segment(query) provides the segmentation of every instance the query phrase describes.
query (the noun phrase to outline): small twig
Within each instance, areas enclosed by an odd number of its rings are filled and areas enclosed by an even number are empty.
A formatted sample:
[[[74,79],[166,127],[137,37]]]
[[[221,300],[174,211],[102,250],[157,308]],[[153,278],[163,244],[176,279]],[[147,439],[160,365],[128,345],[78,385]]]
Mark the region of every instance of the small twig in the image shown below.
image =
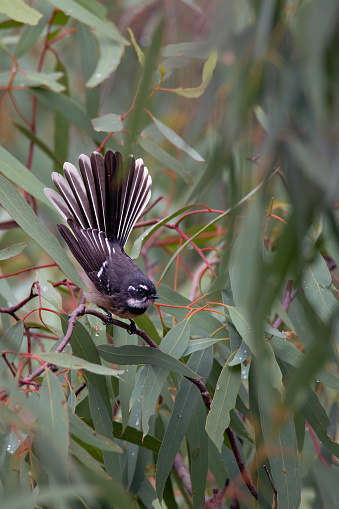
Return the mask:
[[[203,507],[203,509],[221,509],[224,496],[228,488],[229,484],[229,479],[227,479],[224,486],[222,490],[214,489],[213,492],[213,496],[211,499],[207,501]]]
[[[174,468],[177,474],[186,490],[189,495],[192,496],[192,486],[190,474],[180,453],[178,452],[175,457],[173,464],[173,468]]]
[[[14,305],[13,306],[0,308],[0,313],[5,313],[9,314],[15,318],[16,320],[15,312],[19,310],[21,308],[28,302],[37,296],[39,295],[33,292],[33,288],[34,284],[33,283],[31,290],[30,295],[18,303]]]
[[[85,309],[84,298],[83,297],[80,304],[69,316],[68,328],[63,340],[55,350],[55,353],[59,353],[63,351],[70,339],[74,329],[76,323],[77,317],[85,315]],[[52,365],[51,363],[45,363],[36,370],[25,379],[20,379],[19,382],[22,385],[31,383],[33,379],[40,375],[44,370]]]
[[[278,509],[278,494],[272,478],[270,474],[266,465],[263,465],[263,467],[269,480],[271,485],[274,492],[274,504],[272,507],[272,509]]]
[[[250,492],[257,501],[258,498],[258,494],[257,490],[253,484],[247,472],[246,467],[241,456],[239,451],[237,445],[232,429],[229,427],[225,429],[228,437],[231,447],[240,471],[242,477],[244,481]]]
[[[121,321],[112,317],[110,320],[110,324],[118,326],[124,329],[141,337],[145,341],[147,342],[150,347],[159,349],[159,347],[143,330],[138,328],[134,329],[131,325]],[[92,309],[86,308],[83,314],[89,314],[95,316],[104,322],[107,321],[107,315],[104,314],[96,310]]]
[[[307,420],[305,422],[310,434],[315,447],[316,452],[319,458],[323,464],[327,467],[328,467],[328,465],[321,452],[317,439],[316,435],[313,429]]]
[[[207,268],[205,263],[204,263],[200,265],[200,266],[195,272],[189,296],[189,300],[193,301],[194,300],[195,300],[196,293],[199,287],[200,280]],[[209,261],[210,265],[214,265],[220,262],[220,259],[216,257],[217,258],[210,259]]]
[[[297,293],[297,289],[296,288],[293,292],[292,290],[293,282],[292,280],[288,280],[286,284],[285,292],[283,301],[282,305],[284,310],[287,312],[291,303],[294,299]],[[277,329],[281,326],[283,322],[282,318],[278,316],[274,322],[273,327]]]
[[[20,226],[15,222],[17,221],[11,220],[7,220],[9,221],[4,221],[0,223],[0,230],[6,230],[18,227]]]
[[[69,315],[69,321],[67,331],[61,344],[56,348],[55,352],[58,353],[62,352],[70,339],[72,334],[78,317],[88,314],[95,316],[103,321],[107,321],[107,316],[99,311],[92,309],[86,309],[84,296],[82,296],[80,305]],[[242,477],[252,495],[257,499],[258,497],[257,490],[250,479],[235,440],[232,429],[229,426],[226,431],[231,447],[239,468]],[[152,348],[160,349],[158,345],[141,329],[135,329],[134,331],[132,326],[114,318],[110,318],[110,323],[136,334],[140,337]],[[206,386],[202,380],[198,380],[186,377],[189,380],[199,389],[203,400],[207,408],[210,409],[212,399]],[[51,367],[51,363],[45,363],[26,378],[18,380],[21,385],[29,384],[47,368]]]

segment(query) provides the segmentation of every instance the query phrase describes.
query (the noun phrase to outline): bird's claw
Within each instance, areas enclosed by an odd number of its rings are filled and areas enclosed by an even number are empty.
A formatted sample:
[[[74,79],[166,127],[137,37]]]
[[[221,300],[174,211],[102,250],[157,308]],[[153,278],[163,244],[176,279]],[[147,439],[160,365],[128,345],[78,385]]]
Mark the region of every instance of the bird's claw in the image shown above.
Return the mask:
[[[112,313],[111,313],[104,308],[102,307],[99,308],[106,313],[106,317],[107,319],[106,321],[102,320],[103,325],[110,325],[112,322]]]
[[[131,329],[127,331],[129,335],[134,335],[136,332],[136,325],[134,321],[135,320],[129,319],[130,321],[130,325]]]

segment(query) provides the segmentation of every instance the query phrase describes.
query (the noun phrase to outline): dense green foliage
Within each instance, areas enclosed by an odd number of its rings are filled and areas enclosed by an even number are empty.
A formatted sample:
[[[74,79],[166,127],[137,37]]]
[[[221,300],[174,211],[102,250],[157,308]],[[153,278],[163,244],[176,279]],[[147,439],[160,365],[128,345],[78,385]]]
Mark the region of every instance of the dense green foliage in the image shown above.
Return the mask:
[[[339,501],[337,423],[338,413],[338,286],[339,282],[338,167],[339,70],[338,35],[339,4],[334,0],[288,0],[154,1],[40,0],[30,7],[21,0],[0,3],[0,140],[1,317],[0,400],[0,508],[161,508],[205,507],[334,509]],[[139,222],[126,249],[157,286],[160,300],[136,322],[141,334],[133,336],[116,324],[105,327],[96,315],[79,306],[82,284],[55,227],[60,218],[43,194],[53,170],[61,172],[64,160],[76,164],[79,154],[108,148],[144,158],[153,178],[152,207]],[[160,349],[144,344],[151,339]]]

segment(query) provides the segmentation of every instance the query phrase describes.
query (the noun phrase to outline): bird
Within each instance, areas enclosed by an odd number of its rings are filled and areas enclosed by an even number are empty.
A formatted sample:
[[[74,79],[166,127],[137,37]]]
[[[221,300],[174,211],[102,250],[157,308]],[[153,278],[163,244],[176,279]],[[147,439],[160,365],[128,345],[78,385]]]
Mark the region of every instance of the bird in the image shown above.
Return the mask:
[[[69,225],[57,224],[58,229],[73,255],[84,271],[83,278],[89,291],[85,293],[87,300],[94,303],[106,313],[108,319],[103,324],[111,323],[112,314],[130,320],[132,334],[136,329],[134,318],[143,314],[154,302],[158,297],[154,283],[144,275],[140,269],[125,252],[125,245],[134,226],[150,199],[152,179],[142,158],[136,159],[132,155],[127,159],[128,171],[126,178],[124,161],[120,152],[107,150],[104,156],[95,150],[90,157],[81,153],[78,160],[80,173],[74,165],[68,162],[63,165],[64,177],[58,172],[52,172],[52,180],[59,193],[51,188],[44,188],[45,195]]]

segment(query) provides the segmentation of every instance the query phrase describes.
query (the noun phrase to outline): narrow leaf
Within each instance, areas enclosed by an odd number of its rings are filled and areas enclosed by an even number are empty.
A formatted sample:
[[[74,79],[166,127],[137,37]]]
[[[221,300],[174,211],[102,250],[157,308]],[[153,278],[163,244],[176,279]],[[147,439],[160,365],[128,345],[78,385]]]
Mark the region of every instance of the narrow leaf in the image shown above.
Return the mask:
[[[1,353],[7,350],[15,352],[19,352],[23,339],[23,321],[19,321],[7,329],[3,334],[1,338],[0,345],[0,351],[1,355],[0,360],[0,373],[8,368]],[[7,354],[6,358],[8,362],[12,363],[16,356],[15,354]]]
[[[93,429],[89,426],[79,417],[70,411],[68,411],[70,427],[70,432],[84,442],[100,449],[115,452],[122,452],[121,448],[111,440],[99,434]]]
[[[115,44],[109,37],[101,35],[98,33],[94,33],[97,40],[99,49],[99,58],[93,73],[86,82],[86,87],[93,88],[97,86],[109,77],[116,69],[119,65],[124,52],[124,46]]]
[[[331,275],[324,259],[321,255],[318,255],[312,264],[308,265],[306,269],[303,272],[302,284],[306,297],[317,313],[326,324],[328,322],[334,311],[337,306],[337,302],[330,288],[331,280]]]
[[[133,46],[135,50],[140,64],[142,68],[144,68],[145,62],[145,56],[137,42],[133,33],[131,29],[130,28],[126,29],[128,30],[131,40]]]
[[[185,152],[191,157],[195,160],[199,162],[203,162],[204,160],[196,150],[191,147],[176,133],[171,129],[156,118],[149,112],[150,115],[153,121],[161,133],[176,147],[181,150]]]
[[[230,418],[230,411],[235,407],[236,401],[240,387],[241,377],[241,365],[229,366],[228,361],[220,373],[210,411],[207,417],[206,426],[206,430],[211,440],[215,443],[220,453],[224,438],[225,429],[229,426]],[[234,358],[234,353],[229,359],[230,361]]]
[[[6,15],[10,18],[23,23],[31,25],[36,25],[42,16],[38,11],[30,7],[22,0],[2,0],[0,3],[0,12]]]
[[[174,408],[167,427],[165,433],[158,457],[156,476],[156,489],[159,500],[162,499],[165,484],[172,467],[174,459],[179,449],[198,399],[202,396],[196,386],[186,379],[182,379],[180,383],[179,389],[175,399]],[[193,354],[188,361],[188,365],[205,377],[208,377],[210,371],[212,366],[212,348]]]
[[[27,242],[24,242],[16,244],[0,250],[0,260],[4,260],[15,256],[22,252],[28,244]]]
[[[9,214],[27,234],[41,246],[60,267],[67,277],[81,288],[84,288],[84,284],[74,267],[71,263],[55,237],[46,229],[38,219],[31,208],[15,188],[11,185],[7,179],[0,175],[0,203],[6,209]]]
[[[81,358],[77,357],[73,355],[69,355],[65,353],[58,353],[50,352],[48,353],[40,353],[39,358],[44,361],[57,365],[64,368],[78,370],[84,370],[101,375],[117,376],[123,374],[124,370],[117,370],[100,365],[91,363]]]
[[[193,180],[192,175],[187,171],[185,169],[182,163],[169,154],[162,148],[156,143],[149,139],[139,136],[138,142],[143,149],[156,159],[179,175],[188,185],[193,185]]]
[[[201,397],[197,402],[195,409],[187,429],[187,438],[189,443],[190,463],[190,468],[193,497],[193,507],[197,509],[202,507],[205,501],[205,490],[208,467],[208,437],[205,430],[206,416],[206,409]]]
[[[217,51],[215,50],[211,52],[211,53],[208,59],[205,63],[203,69],[202,76],[202,80],[201,84],[197,87],[189,88],[185,88],[180,87],[175,89],[171,89],[170,91],[175,93],[178,95],[189,98],[197,98],[201,96],[204,92],[211,80],[213,75],[213,72],[216,66],[217,60]]]
[[[48,206],[53,209],[53,207],[44,194],[44,186],[40,180],[9,152],[0,146],[0,172],[13,183],[19,186],[33,196]]]
[[[123,36],[122,36],[113,23],[105,19],[101,19],[89,10],[79,3],[73,0],[48,0],[53,6],[63,11],[75,19],[96,30],[101,34],[121,44],[129,44]]]
[[[98,132],[116,132],[121,131],[124,127],[121,118],[121,116],[116,114],[111,113],[97,118],[92,119],[93,129]]]
[[[121,364],[149,364],[167,369],[176,373],[196,379],[201,378],[198,374],[193,372],[189,367],[167,354],[157,349],[144,346],[140,346],[128,345],[120,347],[115,347],[112,345],[102,345],[98,347],[98,351],[101,357],[112,363]]]

